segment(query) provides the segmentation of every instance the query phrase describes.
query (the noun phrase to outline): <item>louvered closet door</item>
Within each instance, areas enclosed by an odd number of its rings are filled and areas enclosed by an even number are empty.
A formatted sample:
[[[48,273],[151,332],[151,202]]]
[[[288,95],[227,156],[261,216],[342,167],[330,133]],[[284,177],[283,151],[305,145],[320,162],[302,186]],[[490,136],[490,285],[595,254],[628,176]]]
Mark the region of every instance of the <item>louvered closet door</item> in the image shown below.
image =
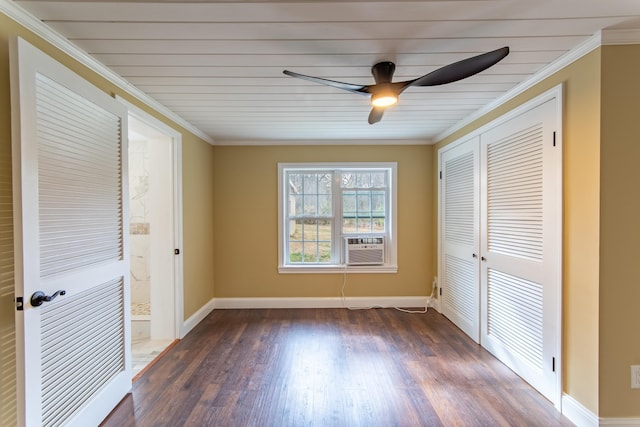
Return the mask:
[[[562,179],[560,173],[561,149],[553,144],[557,123],[557,101],[553,99],[481,135],[481,199],[482,225],[481,246],[482,250],[481,273],[481,344],[553,402],[557,402],[557,378],[554,366],[557,350],[559,266],[561,211],[558,203]]]
[[[440,162],[442,177],[440,181],[441,207],[441,225],[442,255],[440,260],[441,309],[443,314],[478,343],[480,330],[479,321],[480,317],[479,300],[480,296],[478,256],[479,238],[479,143],[477,136],[444,152],[441,157]]]
[[[24,298],[23,310],[16,315],[18,359],[21,363],[18,380],[19,424],[28,426],[97,425],[131,388],[129,342],[129,269],[127,248],[126,175],[126,111],[122,105],[19,38],[12,44],[12,102],[13,126],[14,215],[17,219],[15,231],[16,251],[16,295]],[[39,290],[50,296],[61,290],[67,293],[39,306],[31,304],[31,296]]]

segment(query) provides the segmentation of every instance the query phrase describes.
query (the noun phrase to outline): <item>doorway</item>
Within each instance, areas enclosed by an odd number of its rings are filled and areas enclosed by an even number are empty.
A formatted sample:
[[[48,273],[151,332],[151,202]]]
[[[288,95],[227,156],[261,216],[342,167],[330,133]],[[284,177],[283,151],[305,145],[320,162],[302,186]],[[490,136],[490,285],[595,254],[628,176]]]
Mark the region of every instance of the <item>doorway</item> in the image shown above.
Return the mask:
[[[180,336],[182,313],[182,280],[180,258],[181,221],[180,196],[180,170],[178,161],[180,152],[180,135],[150,116],[129,106],[129,185],[130,217],[131,295],[131,321],[132,373],[134,378],[151,363]]]

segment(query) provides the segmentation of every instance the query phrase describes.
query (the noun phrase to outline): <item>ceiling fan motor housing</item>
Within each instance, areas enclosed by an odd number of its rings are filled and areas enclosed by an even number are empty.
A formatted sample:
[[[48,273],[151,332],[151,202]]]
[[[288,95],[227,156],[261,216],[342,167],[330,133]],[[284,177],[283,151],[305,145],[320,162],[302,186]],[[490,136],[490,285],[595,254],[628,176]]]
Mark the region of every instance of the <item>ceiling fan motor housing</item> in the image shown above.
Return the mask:
[[[371,71],[375,81],[377,84],[384,83],[390,83],[392,79],[396,67],[394,63],[387,61],[376,63],[376,64],[372,66]]]

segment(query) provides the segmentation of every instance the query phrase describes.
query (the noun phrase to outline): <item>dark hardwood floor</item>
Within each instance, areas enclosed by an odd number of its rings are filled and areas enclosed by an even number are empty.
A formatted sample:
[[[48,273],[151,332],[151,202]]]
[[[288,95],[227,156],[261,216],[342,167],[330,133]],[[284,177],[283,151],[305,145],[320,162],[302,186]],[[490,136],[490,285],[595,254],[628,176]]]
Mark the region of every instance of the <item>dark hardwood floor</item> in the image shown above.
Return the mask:
[[[132,391],[104,422],[103,426],[257,426],[262,427],[313,426],[572,426],[552,405],[511,371],[471,340],[446,319],[431,309],[427,314],[407,314],[392,309],[352,310],[342,309],[290,309],[256,310],[216,310],[147,371],[134,383]]]

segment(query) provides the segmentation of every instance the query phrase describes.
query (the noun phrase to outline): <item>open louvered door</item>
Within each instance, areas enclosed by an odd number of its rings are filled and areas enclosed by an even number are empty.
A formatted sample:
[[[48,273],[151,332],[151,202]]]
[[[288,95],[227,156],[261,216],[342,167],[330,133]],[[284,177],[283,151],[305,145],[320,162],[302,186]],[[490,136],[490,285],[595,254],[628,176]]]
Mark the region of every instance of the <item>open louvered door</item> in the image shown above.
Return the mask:
[[[440,265],[441,309],[442,313],[475,341],[479,342],[480,327],[479,323],[480,319],[479,298],[480,300],[478,255],[479,243],[479,137],[474,137],[442,153],[440,159],[441,178],[440,183],[440,219],[441,223],[440,234],[441,248]]]
[[[481,211],[482,215],[481,238],[481,344],[553,402],[559,404],[558,370],[559,332],[561,221],[561,149],[554,135],[558,130],[558,99],[554,98],[481,134]]]
[[[21,39],[15,39],[11,47],[11,69],[16,279],[16,296],[24,299],[16,312],[19,424],[28,426],[97,425],[130,389],[131,383],[129,340],[129,269],[127,248],[126,175],[126,110],[124,106]],[[38,306],[31,303],[31,298],[38,290],[51,297],[61,289],[67,293]]]

